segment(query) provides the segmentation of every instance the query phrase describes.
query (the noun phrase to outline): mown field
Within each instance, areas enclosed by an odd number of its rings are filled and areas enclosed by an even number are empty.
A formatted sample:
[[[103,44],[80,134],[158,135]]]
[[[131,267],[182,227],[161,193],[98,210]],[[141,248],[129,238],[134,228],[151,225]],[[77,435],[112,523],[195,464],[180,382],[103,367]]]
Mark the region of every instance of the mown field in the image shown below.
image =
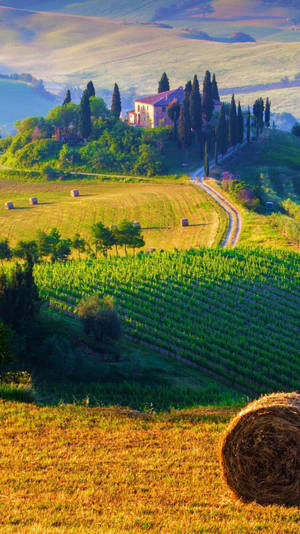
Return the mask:
[[[159,350],[167,351],[175,357],[195,363],[204,372],[247,393],[252,393],[299,388],[300,355],[299,320],[300,301],[299,254],[285,251],[251,250],[244,249],[228,250],[201,249],[192,251],[172,253],[159,253],[143,257],[111,258],[107,260],[36,265],[35,277],[43,298],[56,307],[72,313],[81,298],[94,293],[115,295],[127,333],[136,343],[149,345]]]
[[[46,231],[56,226],[64,237],[72,237],[78,232],[90,241],[90,229],[94,222],[101,221],[106,225],[118,224],[124,218],[140,222],[147,247],[170,250],[177,248],[187,249],[193,247],[219,245],[227,226],[227,216],[210,198],[197,187],[189,183],[173,183],[166,180],[167,183],[130,183],[98,182],[92,179],[91,183],[84,182],[52,183],[12,183],[8,181],[0,183],[0,212],[1,238],[8,238],[13,244],[19,240],[34,238],[37,228]],[[74,187],[79,188],[80,197],[76,199],[70,197],[70,192]],[[16,209],[8,212],[3,205],[8,200],[12,201]],[[191,227],[182,229],[180,219],[188,217]],[[37,195],[39,202],[38,206],[29,206],[29,199]]]
[[[262,507],[254,504],[246,506],[234,501],[222,480],[217,458],[219,439],[231,416],[238,408],[199,408],[151,416],[125,410],[62,406],[55,408],[41,408],[31,405],[0,402],[1,425],[0,429],[1,465],[0,525],[2,534],[79,534],[128,534],[139,534],[145,532],[171,534],[241,534],[259,532],[265,534],[296,534],[299,530],[300,512],[298,508],[286,508],[275,506]]]

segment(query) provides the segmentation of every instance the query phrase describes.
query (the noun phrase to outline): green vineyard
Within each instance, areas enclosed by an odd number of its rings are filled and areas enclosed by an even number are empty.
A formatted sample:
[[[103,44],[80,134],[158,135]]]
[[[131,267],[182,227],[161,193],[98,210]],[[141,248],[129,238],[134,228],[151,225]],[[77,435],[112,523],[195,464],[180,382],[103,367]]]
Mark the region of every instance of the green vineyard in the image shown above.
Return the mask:
[[[114,257],[101,260],[89,260],[55,264],[43,263],[35,267],[35,277],[42,297],[52,305],[65,311],[72,312],[83,297],[93,293],[115,295],[123,320],[126,335],[138,342],[169,353],[175,357],[196,363],[205,372],[243,391],[257,393],[269,391],[299,389],[300,379],[300,267],[299,254],[293,252],[245,249],[227,250],[202,249],[171,253],[166,252],[122,258]]]

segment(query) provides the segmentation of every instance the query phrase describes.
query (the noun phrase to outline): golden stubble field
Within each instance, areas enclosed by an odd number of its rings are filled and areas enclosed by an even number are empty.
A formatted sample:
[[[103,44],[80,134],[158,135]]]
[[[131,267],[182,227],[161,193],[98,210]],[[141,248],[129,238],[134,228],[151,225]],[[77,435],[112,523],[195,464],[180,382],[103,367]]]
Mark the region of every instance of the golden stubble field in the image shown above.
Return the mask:
[[[218,245],[221,240],[227,227],[227,217],[224,211],[198,187],[188,183],[149,184],[145,183],[101,183],[93,182],[89,184],[27,183],[19,183],[1,182],[0,187],[0,213],[1,239],[8,238],[13,245],[20,239],[33,239],[37,230],[47,231],[56,226],[64,237],[73,237],[77,232],[90,241],[90,227],[96,222],[100,221],[107,226],[118,223],[124,218],[140,222],[147,248],[155,248],[159,250],[188,249],[193,247]],[[75,187],[79,189],[80,197],[76,199],[70,197],[70,191]],[[8,200],[12,201],[16,209],[9,211],[4,208],[4,203]],[[188,218],[191,226],[187,228],[181,228],[180,218]],[[39,202],[38,206],[29,206],[29,199],[35,195]]]
[[[218,446],[221,435],[235,408],[199,408],[152,416],[117,408],[109,409],[63,406],[55,408],[41,408],[31,405],[1,402],[0,453],[1,474],[0,497],[0,529],[2,534],[75,534],[79,533],[134,534],[146,532],[170,534],[196,534],[205,533],[218,534],[267,533],[282,534],[299,532],[300,510],[296,508],[287,509],[274,506],[245,505],[234,501],[221,476],[218,461]]]

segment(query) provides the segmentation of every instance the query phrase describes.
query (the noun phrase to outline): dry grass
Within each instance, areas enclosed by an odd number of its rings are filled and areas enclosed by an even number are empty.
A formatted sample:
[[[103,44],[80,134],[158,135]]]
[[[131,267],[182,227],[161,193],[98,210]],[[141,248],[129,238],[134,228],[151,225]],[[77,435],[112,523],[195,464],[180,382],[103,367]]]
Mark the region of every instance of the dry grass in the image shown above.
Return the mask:
[[[300,511],[296,508],[286,509],[274,506],[263,508],[255,504],[247,506],[234,502],[222,479],[217,458],[217,453],[220,436],[232,414],[232,409],[220,408],[200,408],[152,418],[116,409],[85,408],[67,406],[55,408],[41,408],[20,404],[0,403],[1,425],[0,431],[1,457],[0,529],[2,534],[55,534],[95,533],[108,534],[135,534],[145,532],[172,534],[238,534],[254,532],[281,534],[299,532]]]
[[[77,231],[89,240],[90,228],[95,221],[101,221],[107,225],[116,224],[125,218],[134,221],[140,221],[147,248],[151,247],[160,250],[186,249],[203,245],[210,246],[217,244],[221,239],[227,223],[226,215],[210,198],[197,187],[188,183],[176,184],[170,183],[164,184],[102,183],[80,184],[78,187],[81,197],[74,199],[69,196],[73,185],[52,183],[42,184],[3,182],[0,186],[0,211],[1,239],[8,238],[13,244],[20,239],[28,239],[33,238],[37,229],[46,231],[56,226],[65,237],[73,237]],[[4,209],[4,203],[9,198],[14,203],[16,210],[9,212]],[[27,200],[33,195],[38,197],[39,205],[30,207]],[[180,220],[184,217],[188,217],[191,227],[182,229]]]

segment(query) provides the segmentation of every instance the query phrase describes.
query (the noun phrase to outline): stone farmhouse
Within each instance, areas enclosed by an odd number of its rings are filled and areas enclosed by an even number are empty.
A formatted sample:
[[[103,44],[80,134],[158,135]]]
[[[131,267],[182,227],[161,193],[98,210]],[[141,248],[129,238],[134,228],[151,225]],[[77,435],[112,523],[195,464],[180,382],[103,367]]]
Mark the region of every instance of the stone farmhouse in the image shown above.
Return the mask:
[[[174,100],[177,100],[181,106],[184,99],[185,93],[183,87],[179,87],[179,88],[156,94],[156,95],[140,98],[134,101],[134,110],[128,112],[128,124],[135,126],[140,126],[146,128],[153,128],[159,126],[172,126],[172,122],[169,118],[167,113],[168,107]],[[219,111],[221,106],[221,102],[214,100],[215,107],[215,111]]]

